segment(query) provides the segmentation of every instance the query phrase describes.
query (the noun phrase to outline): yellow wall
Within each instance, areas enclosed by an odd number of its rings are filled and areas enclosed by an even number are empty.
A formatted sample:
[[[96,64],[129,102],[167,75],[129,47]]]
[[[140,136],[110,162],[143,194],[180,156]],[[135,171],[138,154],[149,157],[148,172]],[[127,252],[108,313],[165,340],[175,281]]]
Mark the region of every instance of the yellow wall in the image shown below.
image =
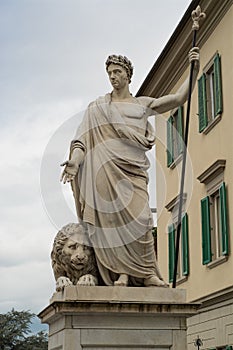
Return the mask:
[[[189,241],[190,263],[190,273],[187,281],[181,284],[178,288],[186,288],[187,292],[188,300],[195,300],[214,292],[233,285],[233,240],[232,236],[233,218],[233,92],[233,8],[231,8],[201,48],[201,67],[199,75],[201,75],[203,67],[207,64],[216,52],[217,50],[221,57],[223,102],[223,109],[222,120],[206,135],[198,133],[198,119],[197,115],[198,111],[197,90],[197,85],[192,96],[192,104],[190,125],[189,132],[189,143],[188,150],[190,155],[191,163],[187,165],[188,171],[186,174],[186,186],[191,196],[188,200],[187,210],[189,217]],[[206,196],[205,185],[200,183],[196,178],[218,159],[226,159],[226,166],[224,174],[224,180],[227,186],[228,196],[229,221],[230,253],[228,261],[211,269],[202,265],[201,217],[200,216],[200,200]],[[162,167],[163,176],[165,177],[167,195],[164,194],[165,189],[160,186],[160,182],[157,179],[157,192],[158,212],[160,212],[161,206],[164,208],[164,197],[166,204],[172,200],[178,193],[179,185],[177,169],[182,168],[180,163],[177,168],[172,170],[167,168],[166,163],[166,151],[163,142],[159,142],[165,137],[166,130],[164,121],[162,117],[157,117],[157,132],[159,136],[156,146],[157,163]],[[165,209],[163,209],[161,215],[158,215],[158,250],[159,248],[158,261],[163,275],[168,281],[168,245],[167,226],[171,221],[171,214]],[[188,75],[187,70],[174,89],[175,92]]]

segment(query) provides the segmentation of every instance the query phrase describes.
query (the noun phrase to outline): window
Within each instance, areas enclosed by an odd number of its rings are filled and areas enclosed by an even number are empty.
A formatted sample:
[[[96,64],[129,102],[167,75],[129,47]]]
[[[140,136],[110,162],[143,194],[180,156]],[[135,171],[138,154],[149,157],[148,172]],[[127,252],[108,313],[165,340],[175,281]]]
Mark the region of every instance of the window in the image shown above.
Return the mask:
[[[221,233],[220,222],[221,218],[220,207],[220,191],[218,190],[209,196],[210,200],[209,205],[210,203],[210,214],[211,234],[211,244],[212,260],[216,260],[218,258],[222,255],[222,244]]]
[[[224,173],[226,161],[227,160],[221,159],[215,161],[212,165],[199,176],[198,180],[205,185],[207,196],[201,200],[201,211],[202,241],[203,265],[208,265],[208,267],[213,267],[226,260],[229,253],[228,238],[228,226],[227,199],[226,186],[224,180]]]
[[[169,168],[172,164],[179,156],[183,151],[183,107],[179,107],[169,118],[167,122],[167,165]]]
[[[208,115],[207,113],[208,119],[209,123],[210,122],[214,119],[216,115],[215,96],[215,74],[214,65],[212,65],[208,71],[206,73],[206,93],[207,107]]]
[[[199,123],[199,132],[207,132],[220,120],[222,111],[222,94],[221,71],[221,63],[219,54],[217,53],[205,69],[203,74],[198,81],[198,87]]]
[[[182,219],[181,229],[180,250],[177,269],[177,278],[178,282],[182,280],[183,277],[188,276],[189,272],[189,254],[188,231],[188,218],[187,214],[185,214]],[[169,282],[173,282],[173,278],[175,259],[175,250],[177,231],[177,224],[171,224],[168,228],[168,238],[169,260]]]
[[[203,262],[204,265],[208,264],[212,261],[228,255],[229,252],[228,241],[227,210],[226,191],[226,187],[224,181],[216,192],[215,191],[206,197],[201,200],[201,206],[202,228],[202,240]]]

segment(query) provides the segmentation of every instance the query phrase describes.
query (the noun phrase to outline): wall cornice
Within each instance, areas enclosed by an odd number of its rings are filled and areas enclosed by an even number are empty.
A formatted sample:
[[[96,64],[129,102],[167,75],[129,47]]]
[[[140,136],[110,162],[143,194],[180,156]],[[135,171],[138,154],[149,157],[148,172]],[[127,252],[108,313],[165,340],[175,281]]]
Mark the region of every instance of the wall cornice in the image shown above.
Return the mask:
[[[207,184],[212,180],[212,179],[217,177],[218,175],[224,171],[226,163],[226,160],[224,159],[218,159],[201,174],[196,178],[202,183]]]

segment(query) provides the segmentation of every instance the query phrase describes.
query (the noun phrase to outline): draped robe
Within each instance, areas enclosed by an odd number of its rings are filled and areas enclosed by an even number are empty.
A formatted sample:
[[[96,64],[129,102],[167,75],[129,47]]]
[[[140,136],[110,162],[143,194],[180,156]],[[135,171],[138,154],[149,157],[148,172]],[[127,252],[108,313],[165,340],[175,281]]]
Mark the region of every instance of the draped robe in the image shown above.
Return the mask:
[[[86,229],[89,243],[93,246],[98,266],[102,279],[106,285],[112,285],[120,274],[126,274],[130,276],[130,284],[135,285],[143,284],[143,280],[154,275],[162,279],[157,264],[154,249],[154,243],[152,233],[153,221],[150,208],[147,187],[148,179],[147,170],[150,165],[145,153],[153,146],[155,140],[154,131],[148,120],[151,111],[140,98],[134,98],[134,103],[124,102],[111,102],[111,95],[107,94],[93,102],[88,107],[83,120],[71,145],[71,153],[76,148],[80,148],[83,152],[83,160],[72,186],[79,221],[83,224]],[[147,102],[153,100],[148,98]]]

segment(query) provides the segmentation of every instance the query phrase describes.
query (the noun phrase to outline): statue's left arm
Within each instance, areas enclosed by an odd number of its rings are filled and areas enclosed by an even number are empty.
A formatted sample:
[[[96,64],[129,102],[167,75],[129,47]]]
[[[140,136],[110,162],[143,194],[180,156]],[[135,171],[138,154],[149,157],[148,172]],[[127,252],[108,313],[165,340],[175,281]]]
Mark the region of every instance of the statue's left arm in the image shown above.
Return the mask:
[[[155,99],[153,99],[148,107],[158,113],[163,113],[171,110],[182,105],[186,102],[188,97],[189,83],[189,78],[187,78],[187,79],[181,86],[176,93],[163,96],[159,98]],[[195,82],[196,82],[199,70],[199,48],[195,47],[189,51],[189,63],[194,62],[194,67],[193,82],[192,89],[194,88]]]

